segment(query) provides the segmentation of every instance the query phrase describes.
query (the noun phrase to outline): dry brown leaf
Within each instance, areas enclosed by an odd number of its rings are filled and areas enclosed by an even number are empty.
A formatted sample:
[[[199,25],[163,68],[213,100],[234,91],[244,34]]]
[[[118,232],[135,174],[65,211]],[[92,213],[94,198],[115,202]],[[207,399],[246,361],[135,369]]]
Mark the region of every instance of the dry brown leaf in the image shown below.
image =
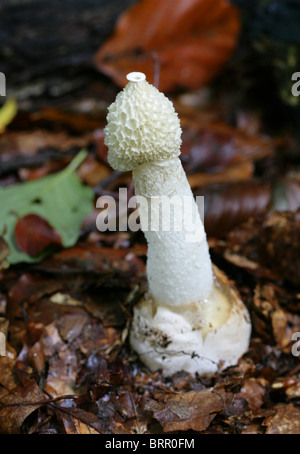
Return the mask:
[[[168,394],[161,395],[157,401],[150,404],[149,408],[153,413],[154,417],[160,422],[165,432],[180,430],[181,431],[189,430],[202,431],[206,429],[214,418],[224,407],[224,399],[225,395],[223,390],[214,391],[213,389],[205,389],[198,391],[192,391],[184,393]]]
[[[264,402],[264,398],[267,393],[267,387],[268,383],[263,379],[250,378],[245,380],[240,392],[240,394],[247,402],[251,411],[254,413],[261,408]]]
[[[264,423],[267,427],[266,434],[300,434],[300,410],[291,404],[278,404],[276,414],[266,419]]]
[[[226,0],[164,0],[144,0],[134,5],[118,19],[114,35],[102,46],[95,58],[96,65],[103,72],[112,77],[117,84],[124,86],[126,82],[125,75],[132,71],[140,71],[145,73],[149,82],[153,83],[154,58],[159,59],[160,69],[160,82],[159,87],[161,91],[168,91],[180,86],[195,88],[206,84],[215,76],[231,54],[236,44],[240,28],[239,11]]]

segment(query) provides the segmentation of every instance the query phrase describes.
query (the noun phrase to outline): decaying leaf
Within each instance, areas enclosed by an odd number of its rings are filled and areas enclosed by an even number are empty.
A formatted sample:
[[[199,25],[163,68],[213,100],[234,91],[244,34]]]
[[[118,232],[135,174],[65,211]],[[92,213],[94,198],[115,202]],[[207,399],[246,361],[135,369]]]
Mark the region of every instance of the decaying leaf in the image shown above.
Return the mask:
[[[161,91],[168,91],[181,86],[193,88],[201,86],[207,83],[215,76],[231,54],[236,44],[240,28],[239,11],[226,0],[179,0],[175,2],[171,0],[144,0],[134,5],[120,17],[116,27],[115,33],[101,48],[95,58],[96,66],[103,72],[112,77],[117,84],[124,86],[126,81],[125,76],[132,71],[140,71],[145,73],[149,82],[153,84],[154,58],[159,59],[160,69],[160,80],[159,87]]]
[[[277,409],[275,415],[268,418],[264,423],[267,427],[266,434],[300,434],[300,410],[291,404],[278,404]]]
[[[219,412],[224,408],[225,400],[224,391],[220,390],[216,391],[212,389],[205,389],[198,391],[191,391],[184,393],[162,394],[157,401],[149,403],[148,410],[152,411],[154,416],[161,424],[165,432],[178,430],[182,431],[189,430],[201,431],[205,430],[216,415]]]

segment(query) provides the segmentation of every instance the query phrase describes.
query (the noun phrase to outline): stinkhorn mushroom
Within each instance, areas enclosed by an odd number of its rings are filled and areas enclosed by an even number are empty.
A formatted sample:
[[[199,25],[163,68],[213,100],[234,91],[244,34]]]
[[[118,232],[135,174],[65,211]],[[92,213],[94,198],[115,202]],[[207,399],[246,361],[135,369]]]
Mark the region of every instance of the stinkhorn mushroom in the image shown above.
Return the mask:
[[[249,346],[251,326],[247,310],[235,290],[221,271],[212,264],[204,229],[197,206],[180,160],[181,132],[180,123],[171,101],[145,80],[144,73],[130,73],[127,77],[129,82],[109,108],[105,130],[105,143],[108,147],[108,161],[114,169],[124,171],[132,170],[136,196],[147,202],[139,204],[140,222],[148,244],[147,263],[147,274],[149,291],[135,307],[130,336],[130,344],[151,371],[161,369],[166,376],[181,370],[202,375],[209,375],[236,363]]]

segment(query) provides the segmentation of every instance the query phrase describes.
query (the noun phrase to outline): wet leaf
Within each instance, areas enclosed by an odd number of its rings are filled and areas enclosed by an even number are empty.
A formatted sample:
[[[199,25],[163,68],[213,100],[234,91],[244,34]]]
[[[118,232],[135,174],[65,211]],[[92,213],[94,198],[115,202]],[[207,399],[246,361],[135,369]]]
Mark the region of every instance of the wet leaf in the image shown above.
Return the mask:
[[[168,91],[181,86],[192,88],[201,86],[209,82],[219,71],[231,54],[236,44],[240,27],[239,14],[237,9],[225,0],[191,0],[187,2],[183,0],[166,0],[162,2],[158,0],[143,0],[132,7],[119,18],[114,35],[102,46],[95,58],[97,67],[106,74],[112,77],[117,84],[124,86],[126,81],[125,76],[132,71],[140,71],[146,73],[148,82],[153,83],[154,57],[158,59],[160,66],[160,80],[159,87],[161,91]]]

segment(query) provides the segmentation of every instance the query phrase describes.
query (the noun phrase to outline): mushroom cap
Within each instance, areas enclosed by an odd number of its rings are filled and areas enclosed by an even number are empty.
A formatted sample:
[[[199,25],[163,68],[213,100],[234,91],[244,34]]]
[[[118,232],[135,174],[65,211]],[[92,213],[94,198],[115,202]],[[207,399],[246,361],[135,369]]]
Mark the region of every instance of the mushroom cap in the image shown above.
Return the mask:
[[[127,76],[129,82],[117,96],[114,103],[108,108],[107,125],[104,130],[105,136],[105,143],[108,148],[108,162],[114,169],[124,171],[131,170],[146,162],[167,160],[179,156],[181,143],[181,133],[180,122],[171,101],[145,80],[144,73],[132,73]]]

